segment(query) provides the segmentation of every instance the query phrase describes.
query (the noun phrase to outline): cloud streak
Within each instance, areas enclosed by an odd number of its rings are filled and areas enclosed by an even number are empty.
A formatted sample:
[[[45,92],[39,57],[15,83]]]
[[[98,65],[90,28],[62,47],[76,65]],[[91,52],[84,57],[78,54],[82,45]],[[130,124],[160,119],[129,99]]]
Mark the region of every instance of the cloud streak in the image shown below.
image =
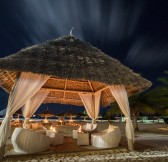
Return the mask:
[[[99,39],[100,43],[108,43],[112,41],[121,41],[122,39],[129,38],[134,32],[139,19],[143,10],[143,1],[137,1],[137,3],[131,3],[121,0],[106,1],[102,0],[73,0],[69,1],[65,0],[31,0],[33,1],[22,0],[16,5],[17,7],[13,9],[15,21],[17,22],[20,29],[25,33],[26,37],[21,40],[25,45],[25,46],[39,43],[47,40],[66,35],[68,35],[72,27],[75,27],[74,34],[77,37],[83,40],[90,38],[90,34],[93,40]]]
[[[144,68],[158,68],[164,64],[167,64],[168,60],[168,43],[159,42],[157,39],[150,37],[146,38],[141,38],[136,41],[132,46],[129,51],[127,55],[126,54],[125,62],[130,65],[139,67]]]

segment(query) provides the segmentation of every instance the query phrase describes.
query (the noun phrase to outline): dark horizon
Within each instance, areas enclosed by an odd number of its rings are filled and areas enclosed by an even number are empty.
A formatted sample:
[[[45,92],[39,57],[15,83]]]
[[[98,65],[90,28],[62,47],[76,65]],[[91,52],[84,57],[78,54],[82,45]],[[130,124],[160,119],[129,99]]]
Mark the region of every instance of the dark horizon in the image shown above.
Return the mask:
[[[127,66],[135,72],[140,74],[152,82],[154,87],[155,86],[159,85],[157,78],[164,76],[163,72],[168,69],[168,30],[168,19],[167,0],[158,1],[156,0],[147,1],[143,0],[134,0],[130,1],[122,0],[109,0],[105,1],[101,0],[88,0],[84,1],[80,0],[73,0],[69,1],[61,0],[41,0],[31,1],[23,0],[21,1],[17,0],[13,1],[5,0],[0,1],[0,57],[4,57],[19,51],[24,48],[66,35],[68,35],[72,27],[74,27],[73,34],[76,37],[93,45],[112,57],[117,59],[122,63]],[[7,104],[7,99],[8,95],[0,87],[0,102],[1,100],[0,110],[4,109]],[[62,110],[67,109],[65,105],[57,105],[50,107],[61,107]],[[43,105],[41,109],[45,109],[46,105]],[[74,109],[78,109],[75,106]]]

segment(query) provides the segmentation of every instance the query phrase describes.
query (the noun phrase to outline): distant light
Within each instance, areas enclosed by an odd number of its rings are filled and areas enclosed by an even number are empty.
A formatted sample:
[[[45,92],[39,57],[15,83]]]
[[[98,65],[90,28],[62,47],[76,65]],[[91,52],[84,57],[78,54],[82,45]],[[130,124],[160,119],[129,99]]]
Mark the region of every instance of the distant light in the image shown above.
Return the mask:
[[[164,130],[168,130],[168,128],[159,128],[157,129]]]

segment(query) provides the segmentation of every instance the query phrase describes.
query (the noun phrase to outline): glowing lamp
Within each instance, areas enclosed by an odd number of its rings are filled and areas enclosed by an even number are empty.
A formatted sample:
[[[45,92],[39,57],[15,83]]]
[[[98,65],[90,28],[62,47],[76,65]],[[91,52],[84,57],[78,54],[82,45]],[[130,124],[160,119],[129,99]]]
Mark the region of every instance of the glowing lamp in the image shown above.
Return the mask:
[[[52,129],[53,132],[56,132],[56,130],[54,126]]]
[[[54,128],[51,126],[50,129],[51,130]]]
[[[43,121],[46,123],[48,123],[48,120],[46,119]]]

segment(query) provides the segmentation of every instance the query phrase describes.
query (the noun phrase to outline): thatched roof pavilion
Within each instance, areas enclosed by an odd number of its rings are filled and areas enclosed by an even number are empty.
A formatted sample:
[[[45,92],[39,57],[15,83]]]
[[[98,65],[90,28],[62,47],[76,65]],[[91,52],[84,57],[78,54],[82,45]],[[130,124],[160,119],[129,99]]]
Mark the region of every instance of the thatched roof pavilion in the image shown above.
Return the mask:
[[[83,105],[80,98],[78,94],[80,92],[84,92],[93,93],[97,91],[102,91],[101,96],[101,106],[106,106],[115,100],[114,99],[107,85],[125,85],[127,91],[129,95],[137,93],[142,91],[146,89],[151,86],[151,82],[145,79],[138,74],[135,73],[127,67],[122,64],[117,60],[112,58],[96,48],[92,47],[90,44],[83,42],[76,38],[72,36],[66,36],[61,38],[49,41],[45,43],[26,48],[16,53],[0,59],[0,85],[5,91],[10,92],[14,83],[16,76],[18,72],[30,72],[38,74],[45,74],[51,76],[46,83],[42,88],[50,89],[50,93],[45,100],[44,103],[56,103],[78,105]]]
[[[10,93],[8,101],[7,112],[0,129],[1,138],[0,139],[0,147],[6,144],[10,129],[10,116],[21,107],[23,106],[25,121],[30,117],[29,115],[36,111],[39,106],[38,103],[56,103],[78,105],[84,105],[85,108],[89,116],[92,120],[92,124],[93,124],[99,113],[100,106],[107,106],[115,99],[119,105],[121,110],[126,117],[126,132],[128,140],[128,145],[130,150],[133,150],[134,133],[131,119],[127,94],[130,95],[140,92],[151,86],[151,82],[145,79],[120,63],[118,60],[114,59],[88,44],[79,40],[72,36],[68,36],[61,38],[27,48],[7,57],[0,59],[0,86],[8,92]]]

